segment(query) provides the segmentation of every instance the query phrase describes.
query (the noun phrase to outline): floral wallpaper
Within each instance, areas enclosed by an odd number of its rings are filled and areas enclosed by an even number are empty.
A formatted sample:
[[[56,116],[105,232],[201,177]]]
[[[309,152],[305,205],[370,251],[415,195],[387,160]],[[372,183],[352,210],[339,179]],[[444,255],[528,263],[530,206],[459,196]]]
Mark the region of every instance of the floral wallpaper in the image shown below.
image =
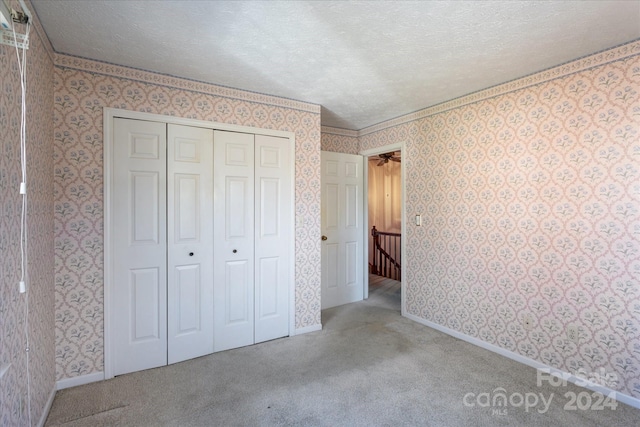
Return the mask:
[[[408,226],[407,278],[407,312],[571,373],[606,371],[605,385],[640,399],[640,292],[640,41],[359,131],[324,129],[320,135],[320,107],[303,103],[55,54],[36,18],[30,40],[27,93],[29,278],[29,322],[32,423],[42,416],[56,380],[103,371],[102,290],[102,110],[104,106],[296,132],[296,214],[305,225],[296,229],[296,328],[320,325],[320,150],[353,152],[406,140],[407,215],[423,214],[423,227]],[[25,296],[17,292],[19,265],[19,89],[14,50],[0,45],[0,366],[11,365],[0,382],[0,425],[27,425],[27,388],[24,326]],[[566,339],[566,326],[578,327],[578,344]],[[532,315],[533,327],[525,330],[522,319],[524,313]]]
[[[326,151],[338,152],[350,154],[358,154],[359,148],[358,132],[330,127],[322,126],[321,129],[321,150]]]
[[[19,294],[20,266],[20,235],[21,197],[18,192],[21,179],[20,152],[20,123],[21,89],[15,48],[4,45],[0,46],[0,366],[11,365],[0,381],[0,426],[29,426],[29,400],[25,327],[26,304],[28,296],[29,308],[28,320],[31,422],[36,425],[43,415],[48,401],[55,388],[55,363],[52,356],[55,350],[53,323],[54,317],[52,276],[53,266],[53,189],[51,175],[53,168],[51,136],[53,132],[52,111],[53,89],[53,68],[52,49],[37,20],[30,31],[30,46],[26,56],[27,66],[27,182],[28,202],[27,217],[28,249],[27,278],[28,293]],[[19,11],[20,6],[15,2],[11,6]],[[18,28],[18,32],[24,33],[24,28]]]
[[[638,42],[508,84],[511,90],[499,86],[480,94],[360,131],[360,150],[406,140],[405,163],[408,225],[406,312],[567,372],[579,374],[601,373],[599,383],[636,398],[640,398],[640,47]],[[578,329],[578,343],[566,339],[569,325]],[[423,216],[421,228],[408,222],[416,213]],[[523,327],[525,314],[534,321],[530,329]]]
[[[54,140],[55,249],[55,273],[56,377],[62,379],[103,371],[103,106],[262,128],[290,131],[296,134],[296,217],[302,217],[304,226],[296,228],[296,251],[295,318],[296,328],[320,326],[320,156],[320,106],[220,87],[62,55],[56,55],[54,110],[55,133]]]

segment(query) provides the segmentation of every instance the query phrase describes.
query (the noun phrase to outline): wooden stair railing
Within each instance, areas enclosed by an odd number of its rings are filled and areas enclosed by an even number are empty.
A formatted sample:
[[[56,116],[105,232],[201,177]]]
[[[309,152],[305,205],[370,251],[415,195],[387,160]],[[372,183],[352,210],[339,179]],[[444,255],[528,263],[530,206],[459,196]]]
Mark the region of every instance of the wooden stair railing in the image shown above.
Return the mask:
[[[370,264],[371,268],[371,273],[396,280],[401,280],[401,266],[400,262],[401,258],[401,234],[397,233],[379,232],[374,225],[371,231],[373,238],[373,262]]]

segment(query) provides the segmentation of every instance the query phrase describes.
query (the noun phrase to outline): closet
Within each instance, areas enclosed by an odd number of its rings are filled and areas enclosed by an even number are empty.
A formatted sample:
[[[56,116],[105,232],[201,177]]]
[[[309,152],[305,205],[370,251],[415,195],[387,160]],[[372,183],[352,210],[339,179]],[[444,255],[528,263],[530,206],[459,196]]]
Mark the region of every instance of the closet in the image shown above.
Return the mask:
[[[174,363],[214,352],[247,345],[289,335],[289,301],[292,265],[292,190],[293,172],[290,138],[167,123],[114,117],[108,191],[109,245],[108,278],[109,334],[112,374],[117,375]]]
[[[290,159],[288,140],[262,135],[214,131],[214,187],[215,202],[214,225],[214,338],[214,350],[219,351],[265,341],[288,335],[288,281],[290,257],[288,243],[293,237],[289,231],[293,220],[288,207],[292,203]]]

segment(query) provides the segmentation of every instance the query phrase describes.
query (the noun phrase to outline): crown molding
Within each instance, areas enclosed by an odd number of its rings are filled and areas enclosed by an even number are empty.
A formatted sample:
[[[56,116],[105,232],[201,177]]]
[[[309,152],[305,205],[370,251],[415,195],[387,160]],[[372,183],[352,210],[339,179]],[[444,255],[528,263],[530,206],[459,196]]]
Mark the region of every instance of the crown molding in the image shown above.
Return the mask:
[[[606,64],[640,54],[640,39],[629,43],[596,53],[517,79],[473,93],[433,106],[367,127],[359,130],[358,137],[363,136],[405,123],[421,119],[466,105],[550,81]]]
[[[466,105],[563,77],[592,68],[640,54],[640,39],[632,42],[565,63],[555,67],[473,93],[433,106],[367,127],[357,131],[326,126],[322,126],[321,133],[351,137],[359,137],[402,124],[427,117]],[[176,77],[64,54],[55,53],[55,65],[62,68],[67,68],[158,85],[240,100],[305,111],[320,114],[320,105],[206,83]]]
[[[55,53],[55,67],[72,69],[112,77],[137,81],[143,83],[207,94],[227,98],[304,111],[312,113],[320,114],[321,109],[320,105],[269,95],[196,81],[119,65],[63,54]]]
[[[321,126],[321,133],[341,136],[357,138],[359,136],[359,132],[355,130],[353,130],[338,128],[327,126]]]

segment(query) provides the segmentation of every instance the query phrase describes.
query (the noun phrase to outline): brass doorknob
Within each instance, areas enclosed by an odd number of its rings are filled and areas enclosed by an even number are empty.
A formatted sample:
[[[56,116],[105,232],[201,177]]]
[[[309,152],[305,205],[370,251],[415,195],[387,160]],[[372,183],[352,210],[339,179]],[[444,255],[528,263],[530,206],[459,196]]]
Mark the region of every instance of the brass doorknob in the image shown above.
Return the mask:
[[[328,239],[326,235],[325,237],[324,234],[321,238],[322,241],[326,241]]]

